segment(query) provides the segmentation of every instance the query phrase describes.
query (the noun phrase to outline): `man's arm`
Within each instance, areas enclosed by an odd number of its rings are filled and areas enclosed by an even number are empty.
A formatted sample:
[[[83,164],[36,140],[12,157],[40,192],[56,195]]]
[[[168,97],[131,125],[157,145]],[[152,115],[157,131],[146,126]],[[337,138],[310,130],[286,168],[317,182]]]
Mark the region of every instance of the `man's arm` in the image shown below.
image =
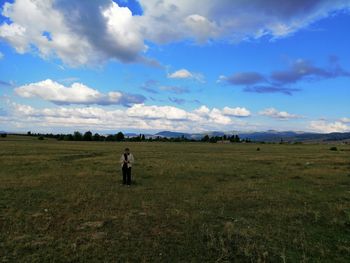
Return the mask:
[[[123,154],[120,158],[120,164],[123,164],[125,162]]]
[[[133,164],[135,160],[134,161],[134,157],[131,153],[129,156],[129,161],[128,159],[129,163]]]

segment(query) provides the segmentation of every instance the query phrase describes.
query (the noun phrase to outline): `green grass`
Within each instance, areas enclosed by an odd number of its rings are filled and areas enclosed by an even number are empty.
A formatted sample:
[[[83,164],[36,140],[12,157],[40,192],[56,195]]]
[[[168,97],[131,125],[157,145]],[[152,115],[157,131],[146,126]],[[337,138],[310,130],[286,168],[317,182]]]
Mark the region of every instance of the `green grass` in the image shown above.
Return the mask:
[[[5,139],[0,139],[0,262],[327,262],[350,262],[350,145],[337,145],[338,151],[329,151],[331,145],[280,145],[180,143],[124,143],[39,141],[35,138],[9,136]],[[136,184],[130,188],[120,186],[121,174],[118,162],[121,152],[126,146],[130,147],[135,156],[137,162],[133,169]]]

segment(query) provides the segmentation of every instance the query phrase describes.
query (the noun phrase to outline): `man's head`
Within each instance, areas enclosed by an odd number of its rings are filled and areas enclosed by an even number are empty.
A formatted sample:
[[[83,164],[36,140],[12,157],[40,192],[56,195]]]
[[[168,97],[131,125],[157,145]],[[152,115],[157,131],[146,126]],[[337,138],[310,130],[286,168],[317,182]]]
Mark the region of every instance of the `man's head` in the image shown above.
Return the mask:
[[[129,154],[130,153],[130,149],[129,148],[125,148],[124,151],[124,153]]]

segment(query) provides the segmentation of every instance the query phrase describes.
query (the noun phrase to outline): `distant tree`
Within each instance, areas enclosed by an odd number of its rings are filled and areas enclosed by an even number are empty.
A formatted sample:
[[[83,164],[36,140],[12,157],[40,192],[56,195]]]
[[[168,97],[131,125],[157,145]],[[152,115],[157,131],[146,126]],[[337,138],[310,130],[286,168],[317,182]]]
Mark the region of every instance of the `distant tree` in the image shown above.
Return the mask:
[[[92,132],[90,131],[88,131],[84,133],[83,138],[84,141],[92,141]]]
[[[140,142],[142,137],[142,136],[140,133],[139,136],[138,136],[133,137],[129,140],[135,142]]]
[[[75,141],[81,141],[83,137],[83,136],[79,131],[75,131],[73,137]]]
[[[115,136],[116,141],[123,141],[125,138],[124,134],[122,132],[118,132]]]
[[[38,139],[39,140],[44,140],[44,137],[43,136],[39,136]]]
[[[224,135],[223,138],[223,140],[227,140],[227,135]]]
[[[7,136],[7,134],[6,133],[2,133],[1,136],[2,138],[6,138]]]
[[[101,137],[98,133],[96,133],[94,134],[92,139],[94,140],[92,141],[100,141]]]
[[[218,137],[213,137],[215,136],[211,137],[210,136],[209,142],[214,143],[216,143],[218,141]]]
[[[201,140],[203,142],[209,142],[210,138],[209,139],[209,135],[205,135]]]
[[[141,141],[145,141],[145,136],[146,135],[142,134],[141,139]]]
[[[108,141],[115,141],[115,136],[113,135],[108,135],[105,140]]]
[[[240,139],[238,135],[235,135],[234,141],[236,142],[240,142]]]
[[[31,131],[28,131],[27,134],[27,136],[31,136],[32,135]]]

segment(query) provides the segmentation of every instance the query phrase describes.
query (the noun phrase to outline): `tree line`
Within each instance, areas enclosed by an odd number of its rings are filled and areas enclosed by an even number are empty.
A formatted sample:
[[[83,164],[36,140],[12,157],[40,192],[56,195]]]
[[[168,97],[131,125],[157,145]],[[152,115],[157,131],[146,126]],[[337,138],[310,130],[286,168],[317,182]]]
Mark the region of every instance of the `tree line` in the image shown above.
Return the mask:
[[[49,133],[45,134],[39,133],[33,133],[28,131],[26,136],[31,136],[38,137],[39,140],[44,140],[44,138],[49,138],[56,139],[62,141],[112,141],[119,142],[123,141],[136,142],[150,141],[173,142],[194,142],[198,141],[212,143],[216,143],[220,141],[225,142],[237,143],[246,142],[251,142],[251,139],[242,139],[237,135],[233,135],[213,136],[205,135],[199,140],[186,138],[184,135],[180,137],[171,138],[156,136],[146,138],[145,134],[140,134],[137,136],[127,137],[121,132],[115,133],[117,134],[101,135],[95,132],[94,134],[90,131],[83,133],[76,131],[72,134],[55,134]]]

